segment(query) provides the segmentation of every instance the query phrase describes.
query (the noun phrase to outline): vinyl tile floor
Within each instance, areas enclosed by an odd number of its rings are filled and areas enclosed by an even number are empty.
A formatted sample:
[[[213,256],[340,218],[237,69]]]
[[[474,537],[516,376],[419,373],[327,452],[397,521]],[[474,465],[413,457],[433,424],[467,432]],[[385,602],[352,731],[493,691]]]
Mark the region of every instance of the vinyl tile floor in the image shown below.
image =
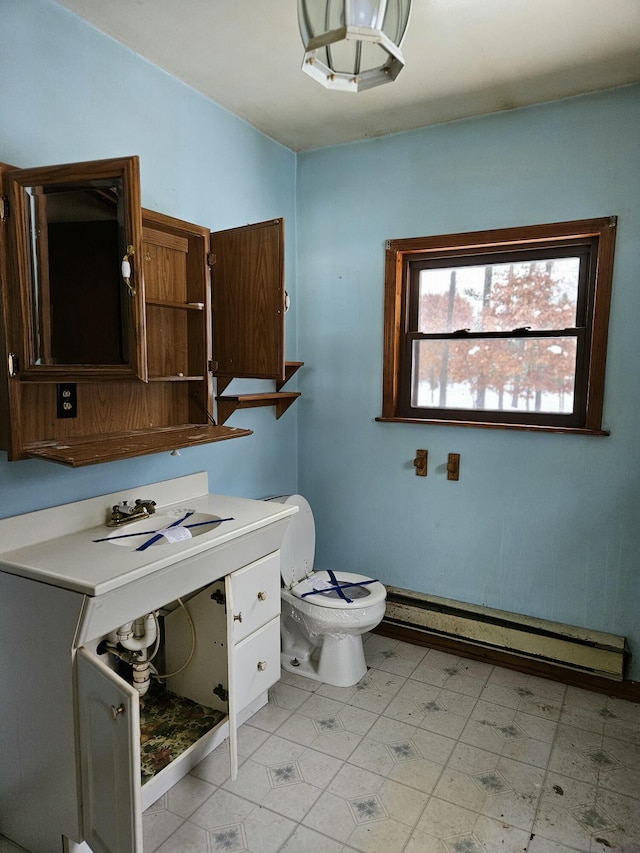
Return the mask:
[[[353,688],[337,688],[287,674],[270,692],[269,703],[239,729],[239,773],[236,781],[230,781],[226,743],[217,749],[144,813],[144,853],[468,853],[640,853],[640,705],[372,634],[364,640],[368,674]],[[0,853],[14,853],[20,849],[0,838]]]

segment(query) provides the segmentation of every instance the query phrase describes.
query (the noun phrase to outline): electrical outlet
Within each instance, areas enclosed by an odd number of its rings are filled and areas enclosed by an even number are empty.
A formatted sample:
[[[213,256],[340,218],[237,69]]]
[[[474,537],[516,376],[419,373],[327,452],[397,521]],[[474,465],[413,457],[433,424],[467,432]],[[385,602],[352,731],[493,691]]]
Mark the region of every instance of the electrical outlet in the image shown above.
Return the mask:
[[[73,418],[77,417],[77,387],[76,383],[59,383],[57,386],[57,418]]]

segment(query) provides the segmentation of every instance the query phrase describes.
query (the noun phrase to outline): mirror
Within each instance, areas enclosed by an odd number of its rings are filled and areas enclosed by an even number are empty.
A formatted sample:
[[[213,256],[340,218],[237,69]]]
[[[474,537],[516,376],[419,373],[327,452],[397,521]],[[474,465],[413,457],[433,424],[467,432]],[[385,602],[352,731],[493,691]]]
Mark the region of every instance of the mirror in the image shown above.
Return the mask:
[[[136,249],[141,243],[141,219],[137,157],[118,160],[8,172],[14,218],[16,256],[14,267],[16,301],[18,290],[23,340],[21,377],[56,382],[61,378],[146,378],[143,333],[144,329],[141,287],[136,287]],[[133,259],[130,285],[122,277],[122,261]]]

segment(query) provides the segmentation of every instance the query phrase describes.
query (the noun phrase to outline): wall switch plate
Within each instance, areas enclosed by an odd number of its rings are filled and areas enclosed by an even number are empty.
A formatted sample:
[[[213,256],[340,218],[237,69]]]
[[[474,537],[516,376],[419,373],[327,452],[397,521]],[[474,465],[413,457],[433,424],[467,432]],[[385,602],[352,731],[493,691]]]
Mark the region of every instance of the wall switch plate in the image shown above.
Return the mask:
[[[77,417],[77,387],[76,383],[57,383],[57,419],[68,418],[73,418]]]

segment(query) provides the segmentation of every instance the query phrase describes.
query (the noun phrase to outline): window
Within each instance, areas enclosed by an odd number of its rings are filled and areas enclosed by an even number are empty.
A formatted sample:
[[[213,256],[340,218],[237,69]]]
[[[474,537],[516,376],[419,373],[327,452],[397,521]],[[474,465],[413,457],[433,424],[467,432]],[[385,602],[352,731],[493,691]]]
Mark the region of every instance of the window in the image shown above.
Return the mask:
[[[616,223],[615,217],[464,234],[394,240],[387,244],[386,260],[383,410],[381,420],[439,423],[605,434],[601,428],[607,333]]]

